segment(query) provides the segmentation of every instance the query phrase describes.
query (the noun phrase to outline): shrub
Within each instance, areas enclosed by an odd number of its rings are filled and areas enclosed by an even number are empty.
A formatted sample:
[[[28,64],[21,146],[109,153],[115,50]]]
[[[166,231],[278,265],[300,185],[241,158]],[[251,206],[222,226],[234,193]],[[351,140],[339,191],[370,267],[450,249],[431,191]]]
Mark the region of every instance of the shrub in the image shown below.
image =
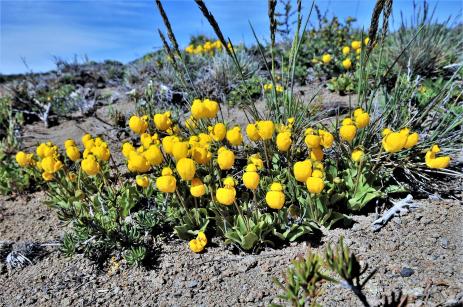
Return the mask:
[[[382,58],[389,66],[397,59],[396,71],[404,73],[409,72],[415,76],[429,77],[439,75],[447,75],[452,73],[451,69],[446,70],[445,66],[460,62],[463,58],[463,29],[461,25],[455,25],[456,20],[448,19],[442,22],[437,21],[434,17],[434,11],[429,11],[429,4],[423,0],[423,5],[414,7],[413,14],[409,23],[402,18],[402,22],[400,28],[395,32],[388,36],[382,55]]]
[[[22,120],[20,114],[14,114],[12,108],[10,97],[2,97],[0,100],[0,194],[5,195],[22,192],[28,189],[34,180],[34,178],[29,171],[20,168],[15,161],[14,153],[19,149],[20,145],[19,138],[19,126]]]

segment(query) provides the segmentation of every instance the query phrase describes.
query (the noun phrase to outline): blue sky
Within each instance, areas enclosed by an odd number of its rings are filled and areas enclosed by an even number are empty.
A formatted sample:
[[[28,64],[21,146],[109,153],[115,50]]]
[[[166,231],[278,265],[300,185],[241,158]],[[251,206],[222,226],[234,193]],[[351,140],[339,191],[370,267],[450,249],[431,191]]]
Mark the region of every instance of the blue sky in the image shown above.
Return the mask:
[[[22,57],[31,69],[36,72],[54,69],[53,56],[69,59],[86,56],[92,60],[100,61],[106,59],[111,59],[127,62],[161,47],[156,28],[164,29],[153,0],[144,1],[126,0],[67,0],[0,0],[0,74],[20,73],[26,70]],[[253,43],[253,39],[248,20],[252,23],[260,37],[268,37],[267,0],[206,0],[206,3],[217,19],[225,35],[237,42]],[[163,0],[164,5],[180,44],[185,47],[191,34],[205,33],[213,36],[212,30],[192,0]],[[336,15],[343,19],[350,15],[358,19],[357,26],[367,28],[375,0],[319,0],[315,2],[324,10],[329,10],[329,15]],[[463,9],[463,0],[428,1],[432,7],[437,3],[437,16],[441,21],[450,15],[457,16]],[[394,0],[395,24],[400,21],[398,12],[403,11],[406,17],[412,11],[412,1]],[[311,1],[303,0],[303,5],[308,9]]]

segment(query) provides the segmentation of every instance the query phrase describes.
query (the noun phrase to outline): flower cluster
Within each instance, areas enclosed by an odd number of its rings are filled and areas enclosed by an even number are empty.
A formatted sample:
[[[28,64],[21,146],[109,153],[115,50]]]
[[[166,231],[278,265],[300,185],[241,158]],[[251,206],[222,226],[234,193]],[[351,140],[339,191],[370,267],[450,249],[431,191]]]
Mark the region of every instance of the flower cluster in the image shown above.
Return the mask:
[[[42,143],[37,147],[36,152],[38,159],[36,166],[42,173],[42,178],[46,181],[50,181],[54,179],[55,174],[63,168],[63,164],[60,158],[57,146],[50,142]]]
[[[357,133],[357,129],[361,129],[366,127],[370,123],[370,119],[369,114],[362,109],[358,107],[353,113],[353,117],[348,117],[343,120],[340,127],[339,132],[340,138],[348,142],[352,142],[355,137]]]
[[[195,46],[195,45],[191,44],[186,47],[185,50],[188,54],[196,55],[201,54],[207,54],[211,55],[218,51],[222,51],[223,50],[223,46],[219,39],[213,42],[209,41],[206,41],[203,45],[199,44]]]
[[[350,46],[343,46],[340,51],[341,56],[336,58],[339,62],[340,66],[346,71],[352,69],[353,64],[355,60],[360,60],[360,55],[362,51],[362,42],[358,40],[353,40]],[[316,58],[312,59],[312,63],[316,64],[320,63],[326,66],[331,64],[334,59],[333,55],[329,53],[325,53],[319,57],[321,58]],[[368,37],[364,39],[364,46],[367,46],[369,42],[369,38]]]
[[[353,142],[360,128],[363,135],[369,132],[370,115],[363,108],[358,108],[342,121],[338,133],[322,125],[304,126],[291,117],[284,122],[275,122],[269,119],[260,119],[247,124],[243,134],[241,126],[219,120],[220,103],[209,99],[194,99],[191,104],[190,113],[183,122],[169,111],[157,113],[152,116],[132,116],[127,125],[137,136],[136,141],[123,143],[121,150],[126,160],[128,172],[133,173],[132,180],[121,182],[123,188],[135,190],[125,195],[149,198],[155,194],[168,201],[165,214],[179,237],[189,240],[189,248],[196,253],[203,251],[207,243],[205,234],[209,221],[214,219],[217,230],[230,242],[235,242],[245,249],[250,249],[259,242],[266,241],[259,235],[272,233],[284,240],[292,240],[312,230],[309,221],[329,224],[333,218],[329,204],[347,200],[351,210],[359,210],[369,201],[380,195],[367,175],[372,161],[371,156],[364,151],[363,137]],[[57,146],[51,143],[43,143],[37,149],[37,162],[31,153],[17,152],[16,159],[19,165],[24,167],[35,166],[41,171],[45,181],[52,181],[56,173],[64,169],[65,175],[57,178],[68,178],[73,170],[86,174],[85,181],[94,182],[98,188],[112,178],[107,176],[112,170],[106,167],[111,155],[108,144],[100,138],[85,134],[81,140],[85,150],[80,151],[74,140],[67,140],[64,145],[67,160],[61,159]],[[396,132],[390,129],[383,130],[381,149],[392,154],[404,149],[411,149],[418,143],[419,135],[405,128]],[[449,156],[436,156],[440,149],[436,144],[426,154],[425,161],[428,168],[443,168],[449,165]],[[122,194],[115,192],[118,187],[105,192],[116,200]],[[125,218],[136,205],[126,202],[127,210],[121,213]],[[297,225],[286,217],[300,214]],[[382,159],[381,151],[375,159]],[[198,236],[191,240],[193,233]]]
[[[273,83],[267,83],[263,85],[263,88],[265,92],[269,92],[273,90]],[[284,91],[284,87],[281,85],[276,83],[275,90],[278,93],[282,93]]]
[[[385,128],[382,133],[383,137],[382,141],[382,145],[385,151],[389,153],[395,153],[400,151],[404,149],[409,149],[417,144],[419,140],[419,136],[417,132],[410,133],[410,129],[406,128],[399,130],[401,131],[395,132],[389,128]]]
[[[81,170],[89,176],[94,176],[100,172],[101,168],[100,163],[106,163],[110,158],[110,151],[106,142],[99,137],[94,138],[89,134],[85,134],[81,140],[85,150],[81,153],[74,140],[69,139],[64,142],[64,151],[70,162],[75,163],[80,162]],[[22,167],[34,166],[36,170],[40,171],[43,179],[46,181],[52,181],[57,173],[63,169],[65,165],[59,151],[59,147],[51,142],[40,143],[36,150],[37,159],[32,153],[18,152],[16,156],[17,163]],[[75,173],[68,172],[67,178],[72,178]]]
[[[81,140],[83,145],[85,149],[83,153],[83,158],[81,162],[81,167],[84,172],[89,176],[94,176],[100,172],[101,168],[100,162],[101,163],[107,162],[110,158],[110,151],[106,142],[99,137],[94,138],[89,134],[85,134]],[[70,147],[66,147],[66,152],[68,152],[68,148],[72,148],[71,144]],[[74,143],[74,148],[77,148]],[[69,143],[73,142],[71,139]]]
[[[324,167],[322,163],[316,160],[311,160],[307,159],[307,160],[296,162],[293,167],[293,171],[295,179],[299,182],[306,183],[307,189],[310,193],[318,194],[322,192],[325,186],[323,178],[324,178]]]

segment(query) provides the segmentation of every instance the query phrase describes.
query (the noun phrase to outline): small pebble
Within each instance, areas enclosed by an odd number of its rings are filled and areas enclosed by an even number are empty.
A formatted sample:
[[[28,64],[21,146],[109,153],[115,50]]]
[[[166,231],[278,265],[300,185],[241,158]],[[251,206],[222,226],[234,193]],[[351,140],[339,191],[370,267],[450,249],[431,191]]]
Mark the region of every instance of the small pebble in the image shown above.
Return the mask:
[[[405,267],[403,267],[400,272],[400,275],[403,277],[409,277],[414,274],[415,271],[413,269]]]

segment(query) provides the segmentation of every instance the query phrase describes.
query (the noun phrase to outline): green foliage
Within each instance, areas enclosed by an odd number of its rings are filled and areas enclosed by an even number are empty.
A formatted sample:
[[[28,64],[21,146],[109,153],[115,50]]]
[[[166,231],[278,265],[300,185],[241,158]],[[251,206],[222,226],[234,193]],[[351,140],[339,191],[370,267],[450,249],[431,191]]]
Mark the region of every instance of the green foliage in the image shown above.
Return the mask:
[[[268,244],[273,245],[272,241],[267,239],[267,237],[273,230],[273,222],[271,214],[262,214],[257,211],[248,218],[241,215],[237,216],[231,229],[225,231],[226,243],[235,243],[245,250],[250,250],[259,245],[267,243]]]
[[[264,80],[259,77],[255,76],[241,83],[230,91],[230,92],[227,96],[227,103],[231,106],[239,106],[247,101],[249,95],[253,99],[257,99],[261,96],[262,90],[262,84]]]
[[[328,81],[327,88],[331,91],[337,92],[341,95],[349,94],[354,92],[355,88],[355,85],[353,76],[349,74],[342,74],[337,77],[334,77]]]
[[[308,303],[312,306],[317,306],[316,302],[316,298],[321,295],[320,286],[326,280],[330,281],[332,280],[327,274],[323,272],[323,260],[321,256],[312,252],[308,252],[306,257],[302,259],[297,259],[292,261],[292,266],[290,266],[285,274],[285,285],[276,279],[274,281],[284,292],[278,297],[294,306],[304,306]]]
[[[321,294],[321,285],[325,282],[339,283],[343,287],[351,290],[353,294],[357,296],[364,306],[370,306],[365,296],[362,291],[369,280],[374,274],[374,269],[363,281],[359,281],[368,269],[368,264],[362,267],[356,257],[343,242],[342,236],[334,247],[328,245],[323,256],[316,254],[309,250],[305,258],[296,259],[288,269],[284,277],[284,284],[275,279],[275,283],[281,288],[283,292],[279,297],[284,301],[293,306],[306,306],[306,303],[310,303],[310,306],[318,306],[317,299]],[[330,277],[335,274],[340,280]],[[326,269],[330,268],[331,272]]]
[[[298,59],[297,70],[298,81],[302,76],[307,77],[307,72],[303,76],[304,68],[311,68],[316,77],[329,79],[332,77],[344,72],[340,62],[346,58],[351,58],[353,64],[356,59],[355,54],[352,50],[347,56],[342,54],[342,47],[349,46],[354,39],[361,40],[361,35],[354,30],[353,25],[356,19],[349,17],[342,24],[337,17],[329,19],[321,14],[316,5],[315,7],[317,12],[318,22],[318,26],[306,32],[303,41]],[[322,54],[330,54],[333,59],[330,64],[324,65],[321,61]]]
[[[152,208],[147,198],[162,200],[162,195],[158,194],[151,189],[143,192],[131,184],[125,183],[119,186],[109,179],[109,173],[102,173],[101,178],[86,178],[82,174],[74,181],[60,177],[56,178],[56,182],[50,183],[51,187],[49,191],[50,198],[47,205],[56,210],[61,220],[71,225],[71,230],[65,234],[62,247],[64,254],[68,256],[82,252],[87,256],[93,259],[102,259],[117,252],[121,252],[128,264],[139,265],[144,258],[149,247],[145,241],[145,235],[154,234],[154,230],[163,223],[161,208]]]
[[[430,11],[428,2],[423,1],[423,5],[419,5],[415,7],[409,23],[402,18],[402,23],[400,28],[388,36],[383,52],[381,54],[381,60],[390,66],[397,58],[397,63],[396,68],[399,73],[404,73],[408,72],[417,77],[417,75],[427,77],[439,75],[446,75],[450,71],[445,71],[444,66],[457,63],[463,59],[463,26],[453,24],[459,20],[450,18],[443,22],[439,22],[434,16],[434,9]]]
[[[20,124],[22,121],[22,116],[19,114],[14,114],[11,103],[11,99],[7,97],[2,97],[0,100],[0,194],[5,195],[22,192],[30,188],[31,184],[34,182],[34,177],[32,173],[19,167],[15,160],[15,155],[21,145],[18,137]]]

